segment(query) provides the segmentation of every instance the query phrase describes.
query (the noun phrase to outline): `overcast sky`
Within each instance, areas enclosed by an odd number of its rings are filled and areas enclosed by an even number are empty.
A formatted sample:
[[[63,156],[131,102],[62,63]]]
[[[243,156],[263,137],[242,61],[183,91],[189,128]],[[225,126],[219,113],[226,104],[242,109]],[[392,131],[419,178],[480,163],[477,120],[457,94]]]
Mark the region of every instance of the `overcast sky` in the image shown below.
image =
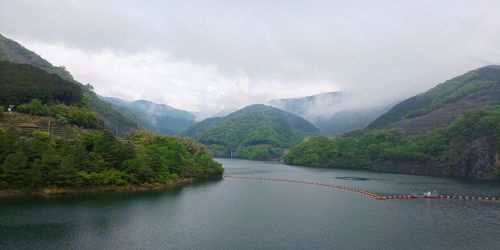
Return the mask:
[[[100,95],[120,97],[127,100],[146,99],[193,111],[214,112],[277,98],[297,97],[329,91],[342,90],[370,105],[376,102],[386,102],[416,94],[452,77],[488,64],[500,64],[500,1],[462,1],[458,0],[440,1],[310,1],[186,1],[116,1],[0,0],[0,33],[21,43],[56,65],[64,65],[80,82],[91,83]]]

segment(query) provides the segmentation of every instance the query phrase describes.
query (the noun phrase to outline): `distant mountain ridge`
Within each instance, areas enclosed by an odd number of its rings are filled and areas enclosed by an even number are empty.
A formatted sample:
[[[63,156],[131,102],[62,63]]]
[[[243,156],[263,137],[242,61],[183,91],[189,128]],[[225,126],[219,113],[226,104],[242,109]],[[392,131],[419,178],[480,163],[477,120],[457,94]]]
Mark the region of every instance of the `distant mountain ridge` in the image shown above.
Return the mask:
[[[109,103],[128,116],[132,119],[136,120],[139,126],[163,134],[171,134],[173,135],[181,133],[195,122],[195,115],[187,111],[174,108],[168,105],[155,103],[147,100],[138,100],[130,102],[118,98],[110,97],[99,97],[103,100]]]
[[[307,116],[310,109],[318,105],[323,104],[339,104],[344,97],[343,93],[339,91],[333,92],[327,92],[309,96],[295,98],[291,98],[277,99],[269,101],[270,105],[292,113],[301,116]]]
[[[243,108],[224,117],[216,118],[210,118],[194,124],[184,134],[206,145],[214,152],[215,156],[222,157],[231,157],[231,156],[256,160],[271,160],[279,159],[285,149],[297,143],[306,136],[314,135],[319,133],[316,127],[301,117],[297,116],[293,114],[273,107],[260,104],[255,104]]]
[[[388,107],[384,105],[372,107],[349,107],[346,103],[350,99],[342,92],[337,91],[333,92],[328,92],[315,95],[296,98],[277,99],[269,101],[269,105],[292,113],[302,117],[312,123],[320,130],[322,134],[329,135],[340,135],[355,130],[362,129],[386,111]]]

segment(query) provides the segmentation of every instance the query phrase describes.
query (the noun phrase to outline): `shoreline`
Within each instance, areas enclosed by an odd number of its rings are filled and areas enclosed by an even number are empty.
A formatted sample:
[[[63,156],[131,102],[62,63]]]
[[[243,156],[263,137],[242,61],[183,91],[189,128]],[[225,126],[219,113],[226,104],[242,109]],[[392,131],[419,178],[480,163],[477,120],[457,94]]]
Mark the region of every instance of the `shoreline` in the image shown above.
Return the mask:
[[[195,178],[184,178],[182,179],[172,180],[165,183],[152,183],[137,185],[133,185],[131,184],[115,186],[91,187],[80,188],[64,187],[48,187],[28,190],[18,189],[10,189],[0,190],[0,198],[31,197],[29,196],[38,197],[45,197],[61,195],[90,194],[113,193],[145,192],[147,191],[168,189],[182,186],[205,180],[214,179],[214,178],[199,179]]]

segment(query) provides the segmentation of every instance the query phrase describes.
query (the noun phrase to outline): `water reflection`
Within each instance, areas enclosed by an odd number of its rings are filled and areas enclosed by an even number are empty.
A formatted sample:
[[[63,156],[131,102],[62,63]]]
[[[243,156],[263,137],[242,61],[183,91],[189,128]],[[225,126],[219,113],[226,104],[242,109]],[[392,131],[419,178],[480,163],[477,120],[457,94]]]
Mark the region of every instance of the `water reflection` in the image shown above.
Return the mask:
[[[0,248],[5,249],[239,249],[333,249],[416,249],[427,248],[464,249],[487,249],[500,244],[499,228],[500,224],[500,203],[479,201],[415,200],[379,201],[336,189],[322,188],[307,185],[248,180],[225,179],[207,181],[167,190],[132,193],[115,193],[86,195],[5,199],[0,200]],[[493,183],[472,183],[446,178],[398,175],[360,171],[303,168],[272,163],[235,160],[219,160],[225,165],[227,174],[275,178],[296,179],[351,186],[379,192],[394,193],[422,192],[435,189],[448,192],[471,192],[500,194],[500,185]]]

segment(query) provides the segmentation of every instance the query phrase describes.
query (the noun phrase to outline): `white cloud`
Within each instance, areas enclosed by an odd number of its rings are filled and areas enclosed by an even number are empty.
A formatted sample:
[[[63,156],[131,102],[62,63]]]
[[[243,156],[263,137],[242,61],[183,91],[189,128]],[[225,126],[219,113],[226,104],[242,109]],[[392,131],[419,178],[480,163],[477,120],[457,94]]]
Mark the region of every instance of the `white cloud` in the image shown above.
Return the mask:
[[[116,96],[129,99],[144,98],[191,110],[212,111],[237,107],[280,97],[294,97],[341,89],[346,91],[363,105],[388,102],[418,93],[454,76],[487,64],[500,63],[500,2],[495,0],[473,1],[464,0],[380,1],[206,1],[200,0],[170,1],[96,1],[0,0],[0,32],[9,37],[22,42],[55,64],[66,65],[79,81],[92,83],[100,94]]]
[[[160,103],[165,103],[175,107],[193,111],[198,111],[212,113],[222,110],[242,107],[251,103],[263,103],[270,99],[296,95],[300,96],[327,91],[337,88],[334,84],[322,82],[306,82],[294,81],[283,84],[279,79],[266,81],[255,81],[243,76],[230,78],[223,75],[214,67],[170,60],[168,55],[161,51],[151,50],[136,54],[117,54],[108,49],[90,52],[76,48],[69,48],[59,44],[51,44],[25,41],[26,46],[38,52],[56,65],[63,65],[73,74],[75,78],[83,83],[89,83],[93,85],[97,93],[106,96],[118,97],[127,100],[147,99]]]

